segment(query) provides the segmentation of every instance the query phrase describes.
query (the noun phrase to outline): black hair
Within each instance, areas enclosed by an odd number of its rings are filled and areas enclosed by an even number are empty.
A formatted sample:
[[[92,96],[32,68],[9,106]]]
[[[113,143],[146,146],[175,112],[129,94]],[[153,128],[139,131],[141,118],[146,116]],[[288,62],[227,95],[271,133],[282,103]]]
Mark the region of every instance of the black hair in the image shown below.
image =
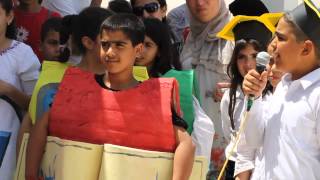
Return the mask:
[[[143,23],[139,18],[132,14],[121,13],[119,14],[115,14],[111,16],[104,21],[101,26],[101,31],[99,32],[106,31],[120,31],[124,33],[130,40],[133,46],[135,46],[139,44],[144,42],[145,30],[144,24]]]
[[[41,29],[40,36],[41,34],[41,40],[43,43],[46,37],[50,31],[60,32],[61,31],[62,23],[62,18],[58,17],[52,17],[48,19],[42,24]]]
[[[10,39],[16,39],[16,35],[17,35],[15,20],[13,18],[13,20],[7,27],[5,36]],[[0,0],[1,7],[5,10],[7,16],[8,15],[13,11],[13,5],[12,0]]]
[[[230,62],[227,67],[227,73],[229,77],[231,80],[231,84],[229,94],[229,101],[228,114],[231,122],[231,126],[233,130],[235,129],[234,120],[234,113],[236,101],[236,95],[237,89],[239,86],[241,87],[244,78],[241,75],[237,65],[238,56],[241,50],[245,48],[249,45],[251,45],[255,50],[259,52],[266,49],[262,48],[261,44],[257,41],[252,39],[248,40],[241,39],[241,40],[236,41],[235,47],[232,54]]]
[[[88,7],[81,11],[79,15],[71,15],[65,16],[62,20],[62,27],[60,33],[60,43],[65,45],[72,34],[72,43],[79,52],[83,54],[86,52],[86,49],[82,43],[82,37],[88,36],[91,40],[95,41],[99,33],[99,28],[101,24],[105,19],[114,13],[109,10],[98,7]],[[66,62],[69,58],[70,54],[70,50],[66,47],[61,54],[60,60]]]
[[[172,51],[174,51],[174,47],[171,42],[170,35],[169,27],[165,24],[160,21],[160,20],[153,18],[147,18],[143,20],[145,26],[146,32],[146,36],[148,36],[158,47],[158,55],[155,57],[154,62],[151,68],[149,74],[150,72],[151,77],[159,77],[159,76],[164,74],[171,69],[182,70],[181,65],[179,60],[179,56],[176,56],[178,55]]]
[[[294,17],[289,13],[285,13],[283,17],[285,21],[286,22],[290,25],[293,30],[293,34],[295,35],[297,42],[300,42],[305,41],[309,39],[310,41],[310,39],[301,29],[295,22]],[[317,59],[320,59],[320,48],[312,41],[314,45],[315,49],[315,52]]]
[[[124,0],[113,0],[108,3],[108,8],[114,12],[117,13],[133,13],[132,7],[130,3],[128,1]]]

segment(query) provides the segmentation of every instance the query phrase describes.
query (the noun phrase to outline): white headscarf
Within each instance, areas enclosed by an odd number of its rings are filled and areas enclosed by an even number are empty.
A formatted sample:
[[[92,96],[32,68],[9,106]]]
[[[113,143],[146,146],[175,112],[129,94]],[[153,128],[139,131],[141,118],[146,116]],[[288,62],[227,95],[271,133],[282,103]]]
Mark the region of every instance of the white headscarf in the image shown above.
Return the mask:
[[[217,37],[216,38],[216,34],[228,23],[232,16],[225,4],[224,0],[220,0],[220,5],[219,12],[217,16],[207,23],[203,23],[199,21],[190,13],[190,27],[191,31],[187,39],[181,55],[181,61],[185,69],[190,69],[196,65],[201,64],[205,65],[208,70],[217,71],[212,63],[218,61],[222,64],[228,64],[232,54],[233,44]],[[190,63],[193,66],[189,66]]]
[[[219,13],[208,23],[203,23],[199,21],[194,17],[193,17],[190,12],[190,26],[192,34],[195,37],[199,36],[202,32],[208,36],[213,37],[229,22],[230,14],[228,8],[227,8],[225,3],[224,0],[218,0],[220,1],[219,4],[220,5],[219,9]]]

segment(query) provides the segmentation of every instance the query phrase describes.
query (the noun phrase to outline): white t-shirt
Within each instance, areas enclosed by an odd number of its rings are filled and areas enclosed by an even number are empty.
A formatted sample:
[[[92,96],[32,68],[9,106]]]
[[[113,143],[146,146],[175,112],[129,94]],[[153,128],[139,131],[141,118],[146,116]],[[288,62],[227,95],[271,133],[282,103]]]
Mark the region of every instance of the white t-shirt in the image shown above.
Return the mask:
[[[21,42],[16,41],[12,41],[10,48],[0,53],[0,80],[4,81],[11,84],[21,91],[29,95],[33,94],[32,93],[33,89],[29,84],[35,84],[38,77],[40,66],[39,60],[32,50],[29,46]],[[0,131],[9,132],[11,133],[10,141],[6,150],[0,171],[1,180],[12,180],[15,168],[16,162],[16,142],[17,134],[20,124],[20,123],[15,111],[11,105],[4,100],[0,99]]]
[[[91,2],[91,0],[43,0],[42,5],[44,7],[45,7],[50,10],[53,11],[57,12],[63,16],[75,14],[79,14],[83,9],[90,6]]]

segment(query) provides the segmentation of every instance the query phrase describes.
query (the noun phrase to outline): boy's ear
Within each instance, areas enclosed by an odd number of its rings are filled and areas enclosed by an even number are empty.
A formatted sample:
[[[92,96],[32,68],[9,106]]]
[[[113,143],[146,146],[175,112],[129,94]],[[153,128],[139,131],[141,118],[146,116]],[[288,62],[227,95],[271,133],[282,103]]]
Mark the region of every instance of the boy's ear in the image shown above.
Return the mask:
[[[14,18],[14,14],[13,10],[11,10],[8,15],[7,18],[7,25],[9,26],[12,22]]]
[[[95,43],[92,39],[87,36],[83,36],[81,39],[81,41],[83,45],[86,49],[92,50],[94,48],[95,44]]]
[[[315,46],[313,42],[309,40],[306,40],[303,45],[302,55],[305,56],[309,55],[313,52],[311,51],[315,51]]]
[[[140,43],[136,45],[135,48],[136,54],[136,58],[142,57],[141,56],[143,52],[144,48],[144,47],[143,43]]]

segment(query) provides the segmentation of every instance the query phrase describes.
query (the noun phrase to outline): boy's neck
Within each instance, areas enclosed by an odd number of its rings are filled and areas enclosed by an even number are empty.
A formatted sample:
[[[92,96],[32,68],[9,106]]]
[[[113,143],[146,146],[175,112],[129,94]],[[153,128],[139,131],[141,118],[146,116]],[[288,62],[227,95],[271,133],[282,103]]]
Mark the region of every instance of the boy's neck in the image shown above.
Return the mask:
[[[106,86],[112,89],[119,90],[123,90],[127,89],[132,88],[139,84],[139,82],[134,78],[132,70],[131,72],[125,72],[114,74],[110,73],[106,73],[105,78],[104,76],[104,81]]]
[[[6,49],[10,47],[11,43],[11,40],[4,36],[1,36],[0,39],[0,50],[1,52]]]
[[[308,65],[304,66],[304,68],[291,73],[292,79],[293,80],[295,80],[299,79],[313,71],[319,68],[320,67],[319,63],[320,61],[316,59],[312,61],[314,62],[313,63]]]
[[[35,1],[34,3],[30,4],[26,4],[20,3],[20,5],[18,7],[20,10],[31,13],[36,13],[40,12],[41,8],[41,5]]]

